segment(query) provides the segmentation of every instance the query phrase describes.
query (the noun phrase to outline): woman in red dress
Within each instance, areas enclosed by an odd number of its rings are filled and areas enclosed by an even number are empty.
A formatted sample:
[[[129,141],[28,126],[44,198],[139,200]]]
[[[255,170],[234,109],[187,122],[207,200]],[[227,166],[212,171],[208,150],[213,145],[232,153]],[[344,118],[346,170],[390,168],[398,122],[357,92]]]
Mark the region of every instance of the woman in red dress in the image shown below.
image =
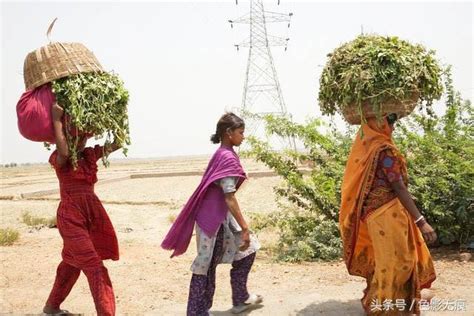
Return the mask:
[[[106,148],[99,146],[84,148],[88,137],[82,136],[78,145],[78,163],[75,170],[69,159],[70,155],[63,129],[62,118],[64,111],[59,105],[53,104],[52,111],[56,145],[56,149],[48,160],[55,170],[59,181],[61,198],[57,213],[57,226],[63,241],[62,260],[57,269],[56,277],[53,288],[43,309],[44,314],[57,315],[64,315],[69,313],[60,309],[60,305],[67,297],[82,271],[86,275],[98,315],[115,315],[115,302],[113,289],[107,270],[102,261],[106,259],[119,260],[118,241],[112,224],[101,202],[94,192],[94,185],[97,181],[97,162],[103,155],[115,151],[120,147],[114,143]]]

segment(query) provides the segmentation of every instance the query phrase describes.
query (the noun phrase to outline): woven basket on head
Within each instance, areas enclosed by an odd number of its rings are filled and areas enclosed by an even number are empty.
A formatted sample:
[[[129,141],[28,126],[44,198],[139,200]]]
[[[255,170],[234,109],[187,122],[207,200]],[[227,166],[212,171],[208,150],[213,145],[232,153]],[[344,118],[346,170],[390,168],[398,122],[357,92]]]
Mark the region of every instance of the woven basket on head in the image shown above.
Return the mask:
[[[24,64],[24,80],[26,89],[29,90],[51,81],[74,74],[90,72],[100,72],[104,70],[93,53],[82,44],[78,43],[63,43],[50,41],[50,44],[39,48],[31,52],[26,56]],[[57,19],[50,24],[47,33],[48,40],[50,37],[50,33]]]
[[[419,97],[419,93],[414,93],[411,97],[402,101],[398,100],[389,100],[381,104],[381,110],[380,114],[384,115],[392,113],[396,113],[399,119],[410,114],[415,109]],[[361,116],[357,105],[354,103],[346,107],[342,110],[342,114],[347,122],[352,125],[361,125]],[[362,109],[363,115],[366,119],[378,116],[377,115],[372,106],[367,100],[362,103]]]
[[[48,82],[64,77],[75,74],[89,72],[98,72],[103,71],[102,67],[92,52],[86,48],[83,44],[77,43],[62,43],[56,42],[49,44],[29,53],[25,59],[24,66],[24,80],[26,89],[32,89]]]

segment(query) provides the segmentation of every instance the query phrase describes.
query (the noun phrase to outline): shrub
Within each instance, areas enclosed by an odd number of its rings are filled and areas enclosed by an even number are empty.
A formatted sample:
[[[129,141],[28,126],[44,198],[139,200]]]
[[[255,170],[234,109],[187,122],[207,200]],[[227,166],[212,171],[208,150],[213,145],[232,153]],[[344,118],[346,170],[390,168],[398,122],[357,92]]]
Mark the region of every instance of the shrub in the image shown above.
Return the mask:
[[[464,245],[471,241],[474,235],[474,207],[473,203],[474,195],[474,165],[473,161],[474,153],[474,127],[473,108],[470,102],[461,98],[459,94],[453,87],[449,70],[444,81],[446,93],[446,113],[439,117],[431,111],[414,115],[405,121],[398,130],[395,136],[396,141],[400,149],[407,158],[410,181],[409,189],[413,196],[418,207],[432,225],[439,235],[439,242],[444,245],[453,243]]]
[[[349,133],[341,133],[332,125],[328,125],[317,119],[313,119],[304,124],[296,124],[283,117],[275,117],[270,115],[265,117],[268,131],[272,134],[282,137],[294,137],[303,143],[306,148],[305,152],[289,150],[284,152],[273,151],[269,144],[252,137],[248,139],[251,146],[249,153],[258,160],[263,162],[283,178],[282,184],[275,188],[276,195],[289,201],[293,205],[283,209],[276,215],[270,216],[266,222],[260,218],[256,221],[257,230],[270,226],[276,226],[280,233],[278,253],[278,258],[285,261],[320,260],[332,260],[340,257],[341,247],[341,242],[339,238],[337,222],[340,199],[340,189],[345,163],[352,141]],[[302,167],[310,170],[308,174],[302,172]]]
[[[19,232],[16,230],[10,228],[6,228],[6,229],[1,228],[0,231],[0,246],[9,246],[13,244],[19,237]]]
[[[40,228],[45,227],[52,228],[56,227],[56,216],[51,216],[53,217],[47,218],[39,217],[31,215],[29,212],[24,212],[22,215],[22,222],[26,224],[28,226],[35,228]]]

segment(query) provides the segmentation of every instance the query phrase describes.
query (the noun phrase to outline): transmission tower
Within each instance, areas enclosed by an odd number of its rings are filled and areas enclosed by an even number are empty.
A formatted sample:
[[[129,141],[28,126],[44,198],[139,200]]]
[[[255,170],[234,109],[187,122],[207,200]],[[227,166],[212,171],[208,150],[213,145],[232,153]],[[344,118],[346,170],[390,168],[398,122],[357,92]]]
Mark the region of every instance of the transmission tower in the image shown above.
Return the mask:
[[[268,114],[289,117],[284,100],[274,63],[271,51],[271,46],[280,46],[287,50],[289,38],[273,36],[267,33],[267,24],[285,22],[290,28],[292,13],[284,14],[265,10],[263,4],[263,0],[250,0],[250,11],[246,14],[234,20],[228,20],[232,28],[236,24],[250,24],[250,36],[242,42],[234,46],[238,49],[243,48],[249,48],[245,80],[242,99],[242,103],[239,111],[246,121],[246,134],[254,136],[262,137],[263,129],[261,117]],[[294,147],[294,140],[289,140],[284,146],[289,146]]]

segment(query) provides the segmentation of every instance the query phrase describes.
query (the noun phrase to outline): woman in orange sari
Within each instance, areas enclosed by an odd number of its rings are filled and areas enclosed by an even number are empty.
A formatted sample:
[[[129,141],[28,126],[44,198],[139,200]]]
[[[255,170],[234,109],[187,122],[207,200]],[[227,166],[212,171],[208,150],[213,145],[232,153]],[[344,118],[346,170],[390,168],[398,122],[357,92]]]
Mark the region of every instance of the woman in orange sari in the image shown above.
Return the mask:
[[[393,142],[392,134],[397,117],[394,113],[383,117],[381,122],[371,117],[362,127],[363,138],[357,135],[349,155],[343,180],[339,221],[344,250],[344,258],[349,274],[364,277],[368,283],[361,302],[368,315],[379,315],[420,314],[421,289],[430,287],[436,276],[432,260],[426,244],[434,242],[437,238],[435,232],[418,210],[407,189],[408,180],[405,161]]]

